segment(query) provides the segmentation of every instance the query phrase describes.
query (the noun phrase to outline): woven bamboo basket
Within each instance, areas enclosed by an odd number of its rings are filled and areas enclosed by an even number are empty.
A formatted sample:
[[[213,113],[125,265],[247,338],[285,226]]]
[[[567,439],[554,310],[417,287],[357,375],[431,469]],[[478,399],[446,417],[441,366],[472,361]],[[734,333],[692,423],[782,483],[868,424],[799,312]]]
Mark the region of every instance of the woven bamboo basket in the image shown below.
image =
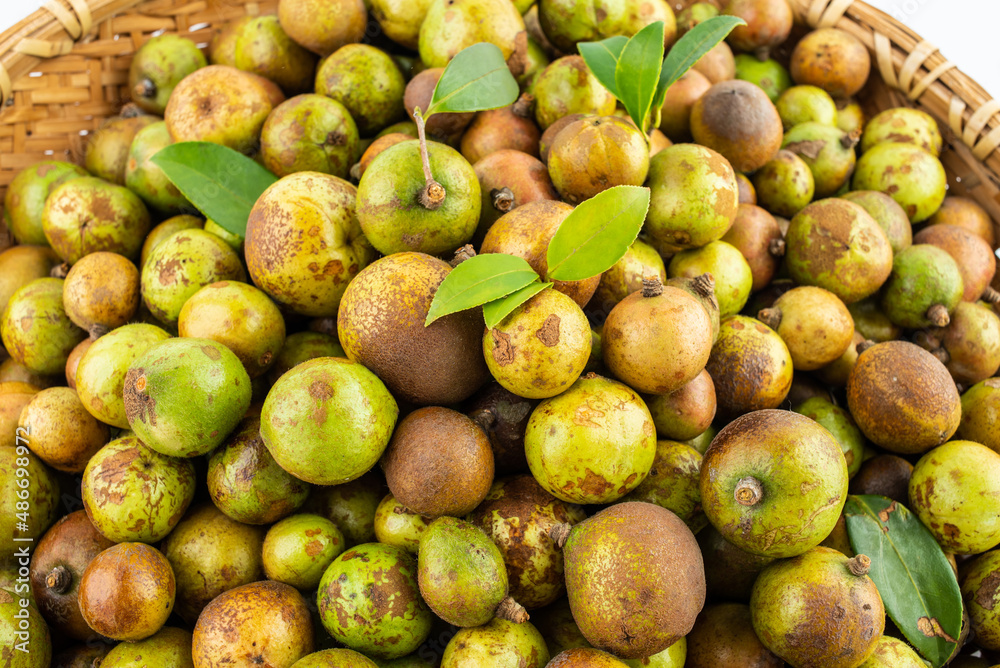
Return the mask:
[[[45,6],[0,35],[0,202],[10,180],[23,168],[42,159],[61,159],[81,163],[87,135],[128,101],[127,78],[131,56],[149,37],[162,32],[177,33],[206,47],[214,29],[239,16],[275,13],[278,0],[47,0]],[[873,71],[868,85],[860,97],[869,113],[895,106],[911,106],[923,109],[938,118],[947,144],[941,158],[949,174],[950,193],[971,196],[988,210],[996,222],[1000,216],[1000,103],[947,59],[934,46],[890,16],[858,0],[789,0],[800,24],[811,27],[835,26],[857,36],[873,54]],[[687,3],[670,0],[679,7]]]

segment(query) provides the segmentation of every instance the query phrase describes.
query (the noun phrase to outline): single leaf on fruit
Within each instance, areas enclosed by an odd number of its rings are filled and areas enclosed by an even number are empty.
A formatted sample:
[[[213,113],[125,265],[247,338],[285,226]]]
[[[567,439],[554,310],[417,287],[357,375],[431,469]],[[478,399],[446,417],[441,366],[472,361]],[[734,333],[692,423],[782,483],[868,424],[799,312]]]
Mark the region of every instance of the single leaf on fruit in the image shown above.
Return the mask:
[[[903,633],[912,646],[937,668],[943,665],[955,652],[962,625],[962,597],[955,574],[943,551],[927,528],[906,508],[897,502],[881,496],[867,495],[850,495],[843,510],[851,546],[855,553],[868,555],[872,562],[869,574],[878,589],[887,613]]]
[[[268,187],[277,181],[278,177],[250,158],[228,147],[209,142],[180,142],[166,146],[152,157],[152,161],[161,168],[168,178],[193,205],[203,214],[231,233],[244,238],[246,232],[246,224],[252,208],[259,197]]]
[[[643,224],[650,203],[650,190],[644,187],[632,186],[617,186],[604,191],[578,205],[562,222],[549,244],[547,251],[548,275],[545,279],[568,281],[583,280],[602,273],[611,267],[623,257],[636,238]]]
[[[735,27],[746,24],[744,20],[733,16],[716,16],[701,22],[683,35],[671,48],[662,66],[656,95],[653,101],[653,108],[657,109],[662,106],[667,89],[680,78],[704,55],[722,41]]]
[[[483,305],[484,320],[487,328],[492,329],[519,306],[543,290],[552,287],[552,283],[536,281],[514,292],[507,296],[487,303]]]
[[[424,114],[425,122],[433,113],[448,112],[472,112],[500,108],[514,103],[519,95],[519,86],[510,71],[499,48],[493,44],[480,42],[462,50],[449,62],[437,83],[428,108]]]
[[[538,280],[538,275],[524,259],[507,254],[493,253],[478,255],[462,262],[447,275],[438,288],[430,306],[425,322],[425,327],[444,316],[488,303],[494,300],[502,298]]]
[[[629,40],[626,36],[613,36],[601,41],[578,43],[577,48],[589,69],[603,86],[616,97],[620,99],[620,95],[616,82],[616,70],[620,56]]]
[[[645,27],[628,40],[617,62],[615,74],[615,79],[619,98],[635,124],[643,132],[647,130],[651,105],[657,93],[659,79],[664,57],[664,25],[662,21],[657,21]]]

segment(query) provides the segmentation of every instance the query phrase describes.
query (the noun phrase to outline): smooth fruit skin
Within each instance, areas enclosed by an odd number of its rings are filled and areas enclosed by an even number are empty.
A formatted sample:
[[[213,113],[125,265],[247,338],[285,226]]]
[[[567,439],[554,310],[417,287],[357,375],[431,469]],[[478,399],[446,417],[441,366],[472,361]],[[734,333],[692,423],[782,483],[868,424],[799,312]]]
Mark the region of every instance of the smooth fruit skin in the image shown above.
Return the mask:
[[[847,401],[850,412],[865,435],[880,447],[898,454],[920,454],[948,440],[957,431],[962,415],[962,404],[953,380],[945,367],[935,356],[912,343],[904,341],[888,341],[871,347],[860,354],[849,376],[847,386]]]
[[[34,606],[28,605],[26,600],[6,589],[0,589],[0,641],[2,648],[0,656],[12,668],[49,668],[52,655],[52,643],[49,629],[45,621]],[[26,651],[19,650],[18,645]]]
[[[648,474],[655,456],[656,444],[655,426],[645,404],[636,392],[622,383],[588,373],[562,394],[544,401],[533,412],[525,432],[525,450],[530,470],[542,487],[561,500],[573,503],[608,503],[619,499],[640,484]]]
[[[352,163],[358,150],[358,132],[356,123],[342,104],[328,97],[314,94],[304,94],[289,99],[277,106],[269,115],[263,126],[261,136],[261,155],[264,165],[279,177],[302,171],[313,171],[330,174],[340,178],[347,178]]]
[[[493,618],[483,626],[460,629],[448,643],[441,660],[441,668],[471,668],[475,666],[516,666],[520,668],[541,668],[554,665],[549,662],[549,652],[544,638],[529,621],[518,624],[499,618]]]
[[[754,173],[752,181],[757,195],[759,205],[773,215],[791,218],[811,202],[815,193],[815,182],[812,172],[802,158],[789,150],[779,150],[771,160]]]
[[[443,67],[462,50],[479,42],[489,42],[500,48],[505,60],[514,53],[516,35],[525,29],[524,21],[512,2],[508,0],[432,0],[420,28],[418,46],[421,59],[427,67]]]
[[[391,493],[385,496],[377,507],[374,522],[374,531],[377,542],[402,548],[416,556],[420,537],[427,526],[434,518],[412,512],[397,501]]]
[[[82,485],[82,499],[89,518],[102,535],[116,542],[131,541],[154,543],[165,537],[179,522],[194,496],[195,486],[195,469],[190,461],[158,454],[133,435],[111,441],[92,457],[84,471]]]
[[[436,615],[450,624],[461,627],[474,627],[487,623],[494,615],[498,606],[508,593],[508,580],[502,554],[486,534],[472,523],[452,517],[444,516],[431,522],[421,536],[418,551],[418,570],[417,577],[421,596]]]
[[[113,648],[98,664],[103,668],[132,668],[145,665],[168,666],[175,668],[194,668],[191,653],[192,634],[188,631],[180,628],[165,626],[153,635],[141,641],[121,643]]]
[[[141,640],[154,634],[163,626],[173,609],[175,594],[175,578],[169,562],[163,554],[147,544],[126,542],[117,544],[100,553],[90,562],[81,579],[79,593],[80,609],[89,626],[101,634],[116,640],[131,641]]]
[[[981,444],[960,440],[946,443],[925,454],[916,464],[909,485],[910,507],[934,536],[944,550],[961,554],[977,554],[1000,545],[1000,455]]]
[[[24,440],[31,436],[19,430],[20,441],[16,447],[0,447],[0,473],[5,481],[11,481],[0,503],[0,535],[11,536],[0,545],[0,560],[14,556],[18,543],[39,539],[56,518],[60,492],[60,485],[55,475],[43,462],[24,447]],[[28,493],[28,507],[26,511],[16,505],[21,500],[16,497],[15,490],[26,489]],[[29,481],[28,488],[14,487],[15,476],[25,476]],[[27,511],[32,521],[24,528],[20,526],[21,522],[17,515]],[[17,474],[22,469],[28,474]]]
[[[651,191],[651,202],[644,229],[657,242],[676,249],[697,248],[722,237],[732,225],[738,211],[738,185],[733,168],[723,156],[710,148],[692,144],[677,144],[663,150],[651,158],[648,178]]]
[[[794,126],[785,133],[782,143],[782,148],[796,154],[805,162],[813,176],[815,187],[815,198],[822,199],[836,195],[849,183],[851,175],[855,168],[857,159],[854,147],[854,138],[835,126],[810,121]]]
[[[947,188],[947,178],[942,164],[935,156],[912,144],[888,142],[876,145],[862,155],[857,164],[852,181],[852,189],[857,190],[874,190],[887,193],[906,211],[911,223],[919,223],[925,220],[938,210],[944,200]]]
[[[325,571],[319,584],[317,603],[323,626],[338,641],[357,651],[383,659],[399,658],[416,650],[430,634],[433,616],[418,592],[416,564],[412,556],[400,548],[369,542],[350,549],[336,558]]]
[[[194,208],[170,180],[159,166],[152,162],[151,158],[160,150],[173,143],[165,122],[159,121],[143,128],[137,132],[130,145],[124,174],[125,185],[142,199],[146,205],[161,213],[180,214],[184,211],[190,211]]]
[[[918,654],[906,643],[890,636],[883,635],[879,640],[872,655],[857,668],[925,668],[926,664]]]
[[[239,359],[224,345],[207,339],[175,338],[152,347],[130,365],[123,386],[124,404],[130,427],[145,444],[162,454],[174,457],[191,457],[208,454],[224,441],[249,407],[251,399],[251,381]]]
[[[531,89],[536,98],[535,119],[542,130],[546,129],[562,117],[577,113],[602,115],[608,115],[614,112],[616,104],[614,96],[602,86],[597,78],[592,74],[581,56],[572,55],[560,58],[549,64],[539,75]]]
[[[950,315],[962,300],[963,292],[963,282],[958,263],[945,250],[929,244],[917,243],[895,255],[892,270],[881,291],[881,304],[883,313],[895,324],[901,327],[915,329],[930,327],[936,324],[928,314],[931,306],[942,305]]]
[[[739,313],[749,298],[753,283],[753,272],[748,262],[738,248],[722,240],[714,240],[698,248],[682,250],[672,257],[668,266],[668,275],[672,278],[682,277],[694,278],[707,273],[714,277],[714,290],[720,316],[725,317]]]
[[[431,0],[370,0],[370,9],[371,13],[387,36],[395,42],[411,50],[417,50],[419,45],[419,28],[422,23],[431,4]]]
[[[4,200],[5,217],[11,233],[20,244],[49,246],[42,225],[42,215],[45,201],[50,193],[67,180],[90,175],[82,166],[62,161],[41,161],[19,172],[9,184]]]
[[[504,388],[521,397],[532,399],[543,399],[557,395],[573,384],[583,372],[591,353],[591,329],[585,314],[570,297],[553,289],[547,289],[536,295],[516,309],[493,328],[486,331],[482,341],[483,354],[491,374]]]
[[[1000,650],[1000,551],[994,550],[976,558],[965,572],[961,582],[961,589],[978,647],[995,651]]]
[[[51,249],[46,246],[16,245],[0,253],[0,316],[5,309],[10,297],[19,289],[34,279],[48,277],[52,268],[59,263],[59,259]]]
[[[754,585],[750,606],[753,628],[763,644],[792,665],[803,668],[856,668],[874,652],[885,626],[885,610],[877,589],[868,575],[854,575],[844,554],[830,548],[818,547],[795,558],[774,563],[763,571]]]
[[[307,602],[295,589],[287,585],[271,581],[261,581],[235,588],[220,595],[207,605],[193,630],[192,652],[195,668],[216,668],[223,661],[248,668],[259,665],[290,666],[314,650],[313,627]]]
[[[1000,455],[1000,378],[989,378],[974,385],[961,395],[961,419],[957,434],[960,438],[977,442],[985,445]]]
[[[387,446],[399,412],[396,401],[378,378],[365,367],[345,359],[328,357],[314,359],[299,365],[282,377],[269,392],[261,412],[261,435],[267,448],[281,467],[296,477],[314,484],[333,485],[344,483],[359,477],[374,466]]]
[[[760,410],[737,418],[718,433],[702,459],[700,485],[703,508],[713,526],[726,538],[742,549],[756,555],[783,558],[800,555],[824,541],[836,523],[847,497],[848,468],[839,443],[825,428],[809,418],[788,411]],[[748,479],[759,486],[747,499]]]
[[[592,645],[623,658],[642,658],[661,652],[690,631],[705,602],[705,580],[702,556],[693,534],[676,515],[656,505],[637,502],[613,504],[574,527],[564,547],[567,592],[573,616],[583,634]]]
[[[862,466],[866,441],[862,433],[848,411],[833,403],[828,398],[816,396],[810,398],[794,407],[793,411],[815,420],[829,431],[837,440],[844,454],[847,464],[849,477],[853,478]]]
[[[122,429],[130,429],[124,405],[123,394],[124,380],[130,365],[150,348],[170,338],[169,334],[159,327],[143,323],[136,323],[123,326],[101,337],[90,346],[83,356],[77,368],[76,377],[77,392],[84,407],[98,420]]]
[[[12,358],[32,372],[45,375],[57,374],[64,369],[68,358],[74,347],[86,337],[86,333],[75,325],[66,313],[63,303],[63,292],[64,280],[56,278],[40,278],[32,281],[12,294],[0,321],[0,336],[4,347]]]
[[[151,38],[138,49],[131,60],[128,81],[134,102],[145,111],[151,114],[162,115],[173,90],[182,79],[196,70],[207,65],[206,58],[192,40],[171,34],[162,34]]]
[[[304,591],[316,588],[328,566],[345,548],[344,536],[333,522],[317,515],[303,513],[290,516],[272,526],[268,531],[263,543],[263,567],[268,579],[284,582]]]
[[[405,81],[401,72],[389,55],[373,46],[365,44],[349,44],[340,48],[323,60],[316,71],[315,92],[340,102],[350,113],[362,137],[372,136],[387,126],[405,118],[405,108],[403,102]]]

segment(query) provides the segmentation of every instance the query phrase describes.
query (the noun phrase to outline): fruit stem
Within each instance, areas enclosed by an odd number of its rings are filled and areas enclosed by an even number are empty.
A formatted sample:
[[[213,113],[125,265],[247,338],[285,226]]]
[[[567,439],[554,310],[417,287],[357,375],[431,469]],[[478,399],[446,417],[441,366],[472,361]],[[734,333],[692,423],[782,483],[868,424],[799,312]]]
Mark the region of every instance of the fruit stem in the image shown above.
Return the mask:
[[[770,241],[768,248],[770,254],[775,257],[784,257],[786,250],[786,243],[784,239],[780,238],[775,238]]]
[[[998,291],[991,286],[987,286],[982,294],[980,298],[981,300],[991,304],[996,304],[1000,303],[1000,291]]]
[[[642,296],[645,298],[650,298],[662,295],[664,287],[657,276],[651,276],[642,278]]]
[[[562,548],[565,544],[569,536],[572,529],[572,525],[568,523],[562,523],[552,527],[549,532],[549,537],[558,548]]]
[[[777,330],[780,325],[782,318],[782,312],[780,307],[774,306],[775,307],[761,309],[756,316],[758,320],[773,330]]]
[[[424,119],[418,106],[414,109],[413,118],[418,131],[418,135],[421,161],[425,178],[425,185],[418,195],[418,201],[425,209],[434,210],[440,207],[446,196],[446,192],[443,186],[434,179],[430,168]]]
[[[496,617],[516,624],[520,624],[528,621],[529,615],[524,607],[515,601],[511,596],[506,596],[500,603],[495,613]]]
[[[761,62],[766,62],[770,57],[770,48],[766,46],[762,46],[755,50],[754,54],[757,59]]]
[[[697,276],[692,279],[692,289],[703,298],[709,298],[715,296],[714,290],[715,284],[714,278],[711,273],[704,273],[698,276]]]
[[[877,342],[867,339],[856,345],[856,350],[859,355],[875,345]]]
[[[92,341],[95,341],[110,331],[108,327],[104,326],[105,325],[95,323],[88,329],[89,336]]]
[[[515,200],[513,192],[507,187],[497,189],[492,189],[490,194],[492,205],[496,210],[505,213],[510,211],[515,206]]]
[[[535,97],[529,93],[522,93],[512,106],[512,113],[516,116],[523,118],[531,118],[533,114],[533,110],[535,102]]]
[[[941,304],[934,304],[926,311],[926,316],[933,325],[937,327],[946,327],[950,322],[950,317],[947,308]]]
[[[55,567],[47,574],[45,579],[46,585],[53,593],[60,595],[64,594],[70,587],[72,579],[70,571],[61,565]]]
[[[871,564],[870,558],[863,554],[859,554],[854,557],[850,558],[847,563],[848,568],[851,573],[856,576],[863,576],[868,574]]]
[[[735,500],[741,505],[749,507],[758,504],[763,496],[763,489],[761,483],[755,478],[751,476],[747,476],[738,481],[734,494]]]
[[[850,133],[843,136],[840,141],[841,145],[844,149],[849,149],[853,148],[859,143],[860,139],[860,134],[859,130],[854,132]]]
[[[65,279],[69,272],[70,266],[69,264],[64,262],[60,264],[53,267],[50,272],[50,277]]]
[[[476,252],[471,244],[467,244],[455,251],[453,259],[450,261],[450,265],[454,268],[463,262],[475,256]]]
[[[496,415],[492,410],[484,409],[472,416],[472,420],[482,429],[484,433],[489,434],[489,433],[496,421]]]
[[[157,92],[157,88],[154,82],[148,78],[143,78],[133,87],[133,95],[138,98],[150,99],[155,97]]]

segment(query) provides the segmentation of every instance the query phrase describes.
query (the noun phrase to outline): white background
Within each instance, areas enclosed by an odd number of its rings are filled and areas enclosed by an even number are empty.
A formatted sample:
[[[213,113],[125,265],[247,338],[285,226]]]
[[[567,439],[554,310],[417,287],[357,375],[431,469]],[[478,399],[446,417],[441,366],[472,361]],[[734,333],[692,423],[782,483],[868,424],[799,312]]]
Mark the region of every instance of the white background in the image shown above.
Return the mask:
[[[888,13],[940,48],[945,57],[951,60],[995,97],[1000,98],[1000,0],[866,0],[871,4]],[[41,0],[0,0],[0,29],[5,29],[29,15],[34,8],[41,5]]]

